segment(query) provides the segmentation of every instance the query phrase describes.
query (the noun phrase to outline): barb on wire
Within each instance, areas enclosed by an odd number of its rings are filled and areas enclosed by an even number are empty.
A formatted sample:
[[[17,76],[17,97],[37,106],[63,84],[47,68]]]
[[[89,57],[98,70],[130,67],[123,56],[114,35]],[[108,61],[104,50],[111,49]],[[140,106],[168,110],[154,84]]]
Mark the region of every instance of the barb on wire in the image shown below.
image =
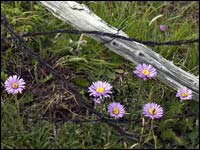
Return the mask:
[[[102,36],[107,36],[113,38],[123,39],[123,40],[139,42],[140,43],[151,46],[155,46],[170,45],[178,45],[187,44],[198,43],[199,41],[199,37],[198,39],[186,40],[170,41],[164,42],[160,42],[146,41],[140,40],[133,38],[128,38],[120,35],[103,32],[95,31],[88,31],[72,30],[52,30],[54,31],[44,32],[31,32],[19,35],[22,37],[36,36],[43,35],[51,34],[56,33],[62,33],[79,34],[92,34]],[[1,39],[8,40],[12,38],[8,38],[5,37]]]

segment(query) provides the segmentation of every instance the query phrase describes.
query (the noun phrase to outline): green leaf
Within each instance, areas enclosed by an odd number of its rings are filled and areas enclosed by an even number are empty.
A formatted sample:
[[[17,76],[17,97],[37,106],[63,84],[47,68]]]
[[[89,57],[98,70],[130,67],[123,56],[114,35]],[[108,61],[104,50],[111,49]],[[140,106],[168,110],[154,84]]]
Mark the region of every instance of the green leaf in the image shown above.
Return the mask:
[[[44,83],[50,80],[51,78],[52,80],[53,75],[51,73],[43,79],[38,80],[42,83]]]
[[[168,115],[172,115],[172,116],[180,113],[181,115],[182,111],[181,108],[182,110],[182,104],[181,106],[179,101],[173,101],[169,108],[168,113]]]
[[[98,65],[102,65],[114,67],[118,67],[122,65],[121,63],[110,63],[104,60],[100,59],[89,59],[91,60],[93,64]]]
[[[75,62],[76,63],[81,63],[79,62],[83,63],[81,62],[86,63],[88,63],[87,59],[83,57],[73,56],[68,56],[70,55],[66,56],[65,56],[61,58],[56,62],[56,66],[63,66],[69,64],[69,61],[71,63]]]
[[[27,91],[27,92],[23,94],[23,95],[19,100],[19,104],[29,103],[29,102],[33,101],[33,93],[31,91]]]
[[[88,80],[78,77],[74,78],[75,83],[79,86],[84,87],[88,87],[89,85],[89,84]]]
[[[115,78],[116,80],[116,76],[114,72],[109,71],[108,70],[106,74],[107,76],[107,77],[114,80]]]
[[[104,74],[105,74],[105,70],[103,69],[97,69],[99,70],[95,70],[94,73],[95,74],[100,76]]]
[[[170,127],[173,126],[174,122],[174,120],[172,119],[169,119],[161,121],[159,125],[158,130],[159,131],[165,130],[165,129]]]
[[[5,81],[8,75],[5,73],[3,72],[5,71],[1,71],[1,78],[4,82]]]
[[[114,71],[120,74],[124,73],[124,70],[120,69],[115,69]]]
[[[79,57],[71,57],[73,58],[69,58],[68,61],[71,62],[78,62],[82,61],[86,63],[88,63],[88,62],[85,58]]]
[[[171,130],[173,129],[168,129],[164,130],[161,134],[161,136],[164,140],[167,139],[173,139],[177,136],[176,135],[174,131]]]

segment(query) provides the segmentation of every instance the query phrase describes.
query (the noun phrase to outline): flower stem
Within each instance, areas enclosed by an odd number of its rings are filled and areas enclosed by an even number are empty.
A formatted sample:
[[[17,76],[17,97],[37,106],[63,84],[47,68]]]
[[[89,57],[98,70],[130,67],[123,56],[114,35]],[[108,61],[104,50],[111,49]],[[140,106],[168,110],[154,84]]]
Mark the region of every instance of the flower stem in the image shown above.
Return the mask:
[[[155,119],[152,119],[151,124],[151,129],[154,141],[155,145],[155,149],[157,149],[157,138],[154,133],[153,126],[153,120]]]
[[[145,121],[143,117],[142,119],[142,126],[140,135],[139,144],[141,145],[142,138],[144,131],[144,121]]]
[[[94,108],[96,111],[97,106],[96,102],[94,102]],[[95,114],[93,112],[92,117],[92,119],[95,119]]]
[[[14,95],[15,99],[15,103],[17,108],[17,112],[19,115],[20,111],[19,104],[17,97],[17,95]]]

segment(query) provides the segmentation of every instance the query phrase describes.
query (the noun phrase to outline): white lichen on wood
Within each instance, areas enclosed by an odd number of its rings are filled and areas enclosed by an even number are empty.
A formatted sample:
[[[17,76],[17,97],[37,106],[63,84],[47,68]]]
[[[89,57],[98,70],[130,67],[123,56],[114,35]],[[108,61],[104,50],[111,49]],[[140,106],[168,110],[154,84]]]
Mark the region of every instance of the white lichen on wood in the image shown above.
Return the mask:
[[[100,42],[104,43],[104,45],[116,53],[132,62],[136,65],[142,63],[147,63],[153,65],[157,69],[158,73],[158,79],[167,85],[171,87],[176,90],[185,86],[193,91],[193,99],[199,101],[199,78],[191,74],[176,66],[170,61],[167,60],[159,54],[142,44],[137,42],[131,41],[127,41],[120,39],[113,39],[107,36],[93,35],[90,34],[91,37]],[[53,15],[54,15],[65,22],[69,23],[76,28],[80,30],[89,31],[94,31],[105,32],[124,36],[128,38],[128,35],[122,31],[118,31],[117,28],[113,27],[105,22],[99,17],[92,12],[88,7],[83,4],[81,4],[71,1],[41,1],[42,4],[47,7],[47,9],[51,11]]]

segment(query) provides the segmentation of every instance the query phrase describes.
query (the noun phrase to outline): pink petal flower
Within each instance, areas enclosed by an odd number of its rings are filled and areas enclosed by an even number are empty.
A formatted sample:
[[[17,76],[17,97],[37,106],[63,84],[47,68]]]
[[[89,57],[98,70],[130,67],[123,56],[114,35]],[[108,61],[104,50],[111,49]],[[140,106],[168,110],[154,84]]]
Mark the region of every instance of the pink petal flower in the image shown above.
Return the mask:
[[[6,81],[5,82],[6,92],[7,90],[8,94],[13,94],[22,93],[22,90],[25,89],[25,83],[23,79],[19,79],[21,78],[16,75],[8,77]]]
[[[136,70],[132,72],[135,74],[140,78],[143,78],[143,80],[147,80],[147,78],[154,78],[152,77],[157,76],[157,72],[155,68],[151,65],[147,64],[139,64],[136,68]]]
[[[155,118],[159,118],[163,116],[163,108],[159,105],[155,103],[148,103],[144,105],[143,108],[143,112],[144,116],[149,117],[153,119]]]
[[[182,87],[184,88],[179,89],[176,95],[176,97],[178,97],[182,100],[187,100],[192,99],[192,91],[186,87]]]
[[[168,27],[164,25],[160,25],[160,31],[165,32],[168,28]]]
[[[112,116],[116,118],[120,118],[124,116],[125,110],[123,106],[124,105],[119,104],[121,103],[114,102],[112,103],[110,103],[108,107],[108,111],[110,114]]]
[[[112,91],[112,87],[109,83],[101,81],[96,81],[98,82],[93,82],[92,84],[88,89],[90,90],[88,91],[90,94],[90,96],[94,96],[95,97],[94,101],[99,103],[101,101],[99,100],[103,98],[101,97],[110,97],[111,92],[112,93],[111,89]]]

